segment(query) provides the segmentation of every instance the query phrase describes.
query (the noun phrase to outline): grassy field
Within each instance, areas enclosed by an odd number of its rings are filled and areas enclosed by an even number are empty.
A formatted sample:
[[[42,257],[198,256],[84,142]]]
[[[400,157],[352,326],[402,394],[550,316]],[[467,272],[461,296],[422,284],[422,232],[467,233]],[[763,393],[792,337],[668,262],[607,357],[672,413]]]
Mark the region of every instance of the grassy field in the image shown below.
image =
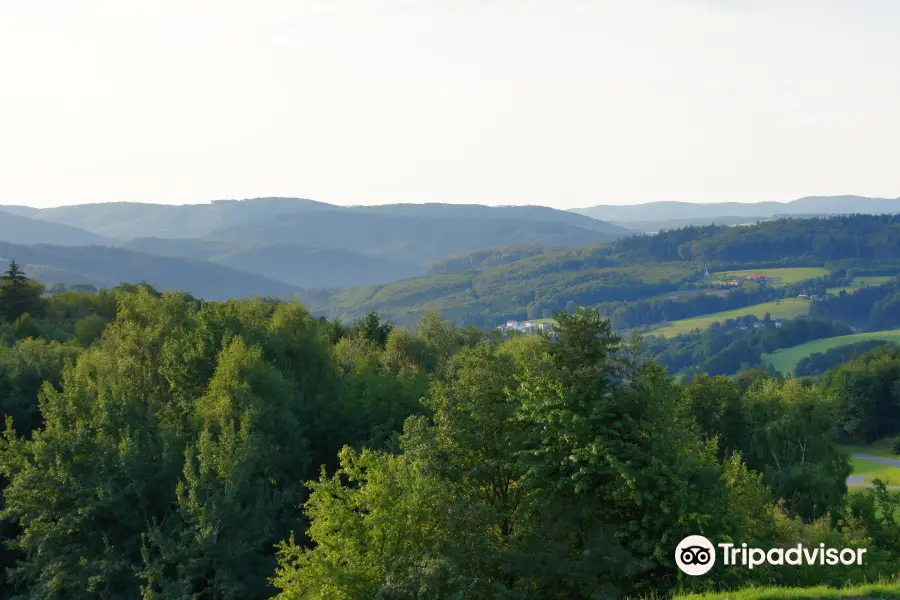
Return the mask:
[[[751,587],[729,592],[676,595],[671,600],[830,600],[853,599],[860,600],[869,598],[890,599],[900,599],[900,584],[896,581],[842,588],[817,587],[799,588],[765,587]]]
[[[732,279],[743,280],[749,275],[756,274],[761,274],[769,278],[773,278],[778,280],[775,286],[790,284],[810,279],[822,277],[828,275],[828,270],[822,267],[809,267],[805,268],[769,268],[727,271],[714,273],[712,275],[717,279],[724,281]]]
[[[871,483],[875,479],[880,479],[888,485],[896,485],[900,484],[900,468],[873,461],[851,457],[850,462],[853,469],[852,475],[863,475],[865,483]]]
[[[810,303],[809,299],[789,298],[706,315],[672,322],[666,325],[646,331],[647,335],[661,335],[665,337],[671,337],[698,329],[705,329],[714,323],[737,318],[747,315],[754,315],[761,320],[767,312],[774,319],[779,318],[788,319],[808,314]]]
[[[780,349],[771,354],[762,355],[762,361],[771,363],[776,370],[786,375],[793,374],[797,364],[800,360],[814,353],[822,353],[832,348],[869,340],[884,340],[900,344],[900,329],[887,331],[862,333],[810,341],[800,345],[789,348]]]
[[[856,277],[847,285],[842,287],[828,288],[827,290],[827,294],[836,295],[845,290],[848,293],[852,293],[864,287],[880,285],[889,281],[895,277],[891,276],[868,276],[866,277]]]

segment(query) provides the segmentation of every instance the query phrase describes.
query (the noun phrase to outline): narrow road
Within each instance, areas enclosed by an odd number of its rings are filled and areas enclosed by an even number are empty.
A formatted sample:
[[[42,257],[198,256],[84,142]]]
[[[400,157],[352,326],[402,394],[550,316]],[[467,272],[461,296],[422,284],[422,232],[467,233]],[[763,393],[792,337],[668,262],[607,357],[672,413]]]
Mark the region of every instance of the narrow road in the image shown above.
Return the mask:
[[[900,468],[900,460],[891,458],[864,454],[853,453],[852,457],[860,459],[888,465]],[[847,479],[846,483],[848,487],[859,487],[872,488],[873,484],[865,483],[865,474],[860,475],[852,475]],[[887,489],[896,490],[900,490],[900,486],[887,486]]]

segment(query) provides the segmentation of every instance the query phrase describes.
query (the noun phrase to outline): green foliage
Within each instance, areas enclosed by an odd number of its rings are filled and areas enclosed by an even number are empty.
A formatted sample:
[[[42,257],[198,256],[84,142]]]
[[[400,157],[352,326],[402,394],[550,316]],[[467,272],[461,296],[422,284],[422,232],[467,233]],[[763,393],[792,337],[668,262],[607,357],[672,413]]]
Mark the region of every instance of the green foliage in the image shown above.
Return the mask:
[[[863,442],[871,442],[900,432],[900,356],[900,351],[895,347],[884,347],[875,349],[823,376],[823,386],[839,405],[841,425],[844,431],[851,439]]]
[[[66,372],[60,389],[45,385],[39,400],[44,425],[29,439],[8,431],[0,457],[0,466],[9,481],[3,515],[23,528],[14,546],[25,555],[12,575],[35,598],[151,598],[156,597],[265,598],[269,593],[266,579],[274,566],[271,548],[294,530],[303,531],[294,508],[303,498],[302,482],[308,475],[314,454],[307,440],[320,434],[310,424],[310,410],[321,410],[322,394],[330,394],[328,350],[308,313],[288,305],[275,307],[260,301],[207,306],[180,295],[156,296],[141,288],[121,294],[117,321]]]
[[[4,319],[8,322],[16,322],[25,315],[40,316],[43,310],[43,306],[41,300],[42,286],[29,280],[24,274],[16,261],[12,260],[9,265],[8,270],[3,273],[0,283],[0,319]],[[20,322],[18,328],[23,329],[29,326]],[[27,331],[22,334],[25,338],[30,331]]]
[[[685,409],[705,437],[717,439],[724,457],[738,451],[749,468],[763,474],[763,480],[770,487],[775,499],[783,500],[788,511],[809,521],[840,509],[846,493],[845,479],[852,473],[847,457],[837,446],[839,427],[838,403],[825,397],[822,389],[801,384],[795,380],[782,381],[763,377],[745,386],[721,376],[700,375],[684,388]]]
[[[622,345],[595,311],[559,316],[559,343],[538,337],[514,339],[503,345],[483,343],[457,353],[445,368],[445,381],[435,383],[425,401],[433,416],[408,419],[400,453],[343,450],[340,470],[332,477],[323,472],[306,505],[313,548],[291,541],[281,546],[275,585],[283,591],[278,598],[469,598],[596,597],[631,591],[659,589],[676,581],[670,552],[687,531],[727,531],[732,535],[762,535],[772,527],[765,524],[777,511],[760,482],[735,459],[723,465],[675,413],[677,389],[656,367],[635,360],[638,352]],[[739,505],[748,509],[730,517],[725,507]]]
[[[881,339],[871,339],[845,345],[830,348],[824,352],[815,352],[799,361],[794,371],[797,376],[820,375],[845,363],[875,348],[897,344]]]
[[[5,325],[0,346],[0,407],[11,422],[0,446],[3,499],[0,534],[8,543],[0,562],[7,571],[2,594],[41,599],[281,599],[432,598],[460,599],[593,598],[666,593],[674,589],[725,589],[759,582],[795,585],[873,580],[900,568],[895,498],[881,488],[846,498],[847,458],[835,444],[849,414],[886,429],[897,415],[892,386],[873,382],[893,376],[899,358],[889,353],[862,356],[813,386],[749,371],[734,380],[700,374],[681,386],[647,355],[639,337],[624,342],[596,308],[556,314],[554,336],[491,337],[476,329],[462,330],[436,312],[424,312],[414,329],[401,328],[373,313],[349,326],[312,317],[301,305],[261,299],[212,303],[138,284],[96,294],[62,293],[46,298],[44,315]],[[715,540],[774,547],[803,543],[869,548],[870,562],[860,569],[723,570],[701,580],[680,575],[671,557],[682,537],[698,533]],[[862,400],[868,392],[882,394],[867,405]],[[16,339],[27,326],[37,335]]]

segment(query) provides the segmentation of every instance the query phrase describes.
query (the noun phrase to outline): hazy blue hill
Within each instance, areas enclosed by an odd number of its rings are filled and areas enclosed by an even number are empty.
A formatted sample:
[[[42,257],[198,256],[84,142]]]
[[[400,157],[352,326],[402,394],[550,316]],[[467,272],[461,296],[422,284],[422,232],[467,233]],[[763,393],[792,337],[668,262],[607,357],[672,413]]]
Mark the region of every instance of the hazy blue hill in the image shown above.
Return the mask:
[[[329,204],[298,198],[257,198],[248,200],[219,200],[207,204],[171,205],[136,203],[103,203],[68,206],[41,210],[34,217],[46,221],[66,223],[100,234],[125,240],[144,237],[181,238],[199,237],[217,229],[284,214],[295,214],[307,211],[324,209],[335,210],[339,208]]]
[[[254,245],[202,239],[182,239],[140,238],[121,245],[124,249],[165,256],[178,256],[207,260],[236,268],[253,272],[304,288],[317,287],[350,287],[378,283],[386,283],[423,274],[424,270],[420,265],[367,256],[338,248],[319,248],[296,244],[262,244]]]
[[[46,285],[55,284],[77,285],[84,284],[94,285],[95,287],[104,286],[109,286],[110,284],[82,274],[46,265],[33,264],[29,264],[24,267],[24,271],[27,277],[40,282]]]
[[[868,214],[887,214],[900,213],[900,198],[875,198],[851,195],[842,196],[811,196],[798,199],[788,203],[791,210],[786,212],[793,214],[810,213],[851,214],[863,213]]]
[[[31,216],[40,211],[40,209],[28,206],[14,205],[4,205],[0,204],[0,212],[4,212],[22,216]]]
[[[726,216],[655,220],[622,222],[620,224],[626,226],[635,231],[643,233],[656,233],[660,231],[692,226],[721,225],[741,225],[750,223],[754,223],[771,218],[775,218],[779,215],[774,215],[773,217],[751,216]]]
[[[741,217],[769,216],[787,210],[787,204],[775,202],[747,203],[717,203],[701,204],[671,201],[664,201],[633,205],[602,205],[586,208],[574,209],[570,211],[594,218],[624,224],[653,220],[658,221],[681,219],[713,218],[722,216]]]
[[[168,256],[192,258],[203,260],[208,260],[220,255],[242,249],[244,246],[227,242],[190,238],[170,239],[149,237],[133,239],[119,245],[121,248],[138,252],[163,256]]]
[[[106,245],[112,244],[113,240],[70,225],[46,222],[40,220],[11,213],[0,211],[0,241],[5,242],[23,244],[33,244],[46,243],[64,246],[77,245],[91,245],[95,244]]]
[[[36,265],[43,269],[52,268],[53,282],[66,283],[90,283],[107,287],[125,283],[147,282],[161,290],[168,289],[184,290],[207,300],[221,300],[254,296],[287,296],[297,292],[297,287],[256,274],[213,263],[191,259],[150,255],[117,248],[96,246],[68,247],[48,245],[35,245],[31,246],[0,243],[0,258],[4,261],[14,258],[26,267]],[[76,274],[71,282],[60,278],[64,271]]]
[[[486,248],[512,245],[581,246],[609,241],[616,236],[563,224],[517,219],[501,219],[422,217],[354,211],[320,211],[281,217],[225,229],[210,234],[207,239],[247,244],[294,243],[319,247],[341,248],[368,255],[415,263],[424,266],[433,261],[458,254]]]
[[[629,229],[587,216],[571,212],[548,207],[531,205],[525,206],[499,206],[495,207],[473,204],[424,203],[426,204],[395,204],[367,207],[353,207],[353,210],[378,213],[386,213],[409,216],[482,219],[490,218],[519,219],[550,223],[560,223],[608,234],[612,236],[621,237],[632,234]]]
[[[200,237],[217,230],[287,215],[295,215],[318,211],[330,211],[349,214],[384,215],[454,219],[509,219],[564,224],[606,234],[612,237],[622,237],[630,233],[627,229],[575,213],[541,206],[521,206],[491,207],[487,206],[432,203],[428,204],[397,204],[378,206],[341,207],[311,200],[294,198],[257,198],[244,200],[221,200],[206,204],[184,205],[171,205],[136,203],[108,203],[88,204],[45,209],[30,213],[34,218],[76,226],[92,232],[125,240],[140,238],[185,238]]]
[[[597,219],[628,225],[633,222],[724,217],[772,217],[776,215],[813,215],[836,214],[877,214],[900,213],[900,199],[876,198],[849,195],[845,196],[810,196],[787,202],[736,203],[732,202],[699,204],[693,203],[672,201],[620,206],[614,205],[602,205],[585,208],[574,209],[570,211]]]
[[[304,288],[349,287],[391,282],[420,275],[424,272],[421,266],[382,258],[368,256],[337,248],[320,248],[294,244],[269,244],[230,252],[211,258],[214,262],[240,269],[254,272]]]

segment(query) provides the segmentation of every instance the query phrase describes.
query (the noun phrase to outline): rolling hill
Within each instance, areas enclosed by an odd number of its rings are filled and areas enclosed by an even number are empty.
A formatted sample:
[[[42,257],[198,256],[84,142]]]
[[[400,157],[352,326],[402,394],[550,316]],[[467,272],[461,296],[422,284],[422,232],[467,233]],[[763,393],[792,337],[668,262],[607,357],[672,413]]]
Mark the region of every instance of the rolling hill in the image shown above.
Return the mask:
[[[617,236],[559,223],[503,218],[449,218],[412,216],[362,211],[319,211],[298,215],[288,215],[212,232],[205,239],[251,246],[270,243],[299,244],[324,248],[339,248],[367,255],[423,265],[449,256],[486,248],[524,244],[573,247],[596,244],[612,240]]]
[[[52,244],[64,246],[93,245],[110,245],[115,242],[109,238],[66,224],[47,222],[13,213],[0,211],[0,242],[4,242],[20,244]]]
[[[294,244],[269,244],[225,253],[211,258],[212,262],[257,273],[304,288],[316,288],[349,287],[391,282],[421,275],[423,271],[421,266],[383,258],[367,256],[338,248],[320,248]]]
[[[438,274],[399,281],[391,284],[366,286],[345,290],[309,290],[300,294],[300,298],[316,313],[349,320],[373,310],[402,324],[411,324],[425,311],[439,310],[444,317],[458,323],[490,327],[510,319],[543,318],[551,316],[554,309],[562,309],[575,304],[592,305],[610,301],[630,301],[672,291],[695,273],[693,266],[673,263],[663,264],[610,266],[608,246],[546,252],[480,271],[473,270]]]
[[[320,248],[296,244],[265,244],[253,245],[201,239],[180,239],[143,238],[123,243],[122,248],[156,255],[195,258],[253,272],[303,288],[351,287],[379,283],[387,283],[424,274],[424,268],[415,264],[368,256],[338,248]]]
[[[174,239],[149,237],[130,240],[119,245],[120,248],[133,251],[161,256],[192,258],[202,260],[209,260],[217,256],[245,248],[245,246],[233,243],[191,238]]]
[[[900,213],[900,198],[875,198],[847,195],[843,196],[810,196],[787,202],[772,202],[742,203],[730,202],[701,204],[675,201],[655,202],[633,205],[601,205],[570,210],[573,212],[598,219],[627,225],[632,222],[681,220],[729,218],[770,218],[780,215],[787,216],[841,214],[885,214]]]
[[[200,237],[217,229],[284,214],[294,214],[326,208],[333,211],[340,208],[328,204],[299,198],[276,198],[272,197],[244,201],[232,200],[220,200],[205,204],[175,205],[132,203],[106,203],[86,204],[44,209],[31,216],[40,220],[73,225],[95,233],[124,240],[145,237],[176,238]]]
[[[345,207],[306,199],[270,197],[241,200],[219,200],[204,204],[174,205],[123,202],[87,204],[37,210],[32,208],[27,216],[41,220],[72,225],[100,235],[126,240],[148,237],[165,238],[194,238],[204,236],[216,230],[239,226],[287,215],[299,215],[320,211],[370,215],[389,215],[426,218],[457,219],[508,219],[563,224],[605,234],[611,239],[631,234],[628,229],[571,212],[540,206],[517,206],[497,207],[435,203]],[[18,211],[22,207],[10,207]]]
[[[117,248],[96,246],[70,247],[47,245],[20,245],[0,243],[0,259],[4,262],[14,258],[41,281],[44,272],[48,283],[90,283],[98,287],[112,287],[122,283],[148,282],[159,290],[174,289],[186,291],[206,300],[224,300],[257,295],[287,297],[297,292],[297,287],[256,274],[209,262],[192,259],[150,255]]]
[[[3,212],[21,216],[31,216],[40,211],[40,209],[34,207],[19,205],[4,205],[0,204],[0,212]]]
[[[534,221],[546,223],[559,223],[606,234],[613,237],[623,237],[635,233],[630,229],[576,213],[540,206],[493,206],[433,203],[423,204],[395,204],[365,207],[351,207],[356,211],[378,214],[389,214],[416,217],[428,217],[450,219],[514,219]]]

